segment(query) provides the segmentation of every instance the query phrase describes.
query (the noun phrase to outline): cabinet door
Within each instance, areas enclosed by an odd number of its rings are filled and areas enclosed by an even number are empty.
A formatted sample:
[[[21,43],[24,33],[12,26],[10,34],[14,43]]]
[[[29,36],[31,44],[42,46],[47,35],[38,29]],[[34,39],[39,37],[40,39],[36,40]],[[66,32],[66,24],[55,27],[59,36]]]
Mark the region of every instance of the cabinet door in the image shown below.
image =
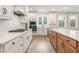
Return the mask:
[[[37,29],[38,35],[47,35],[47,28],[39,28]]]
[[[23,49],[24,43],[23,45],[24,35],[21,35],[16,42],[16,45],[15,50],[16,48],[15,52],[19,53],[23,53],[24,52]]]
[[[79,52],[79,41],[78,43],[78,54]]]
[[[54,32],[52,32],[52,40],[53,46],[56,50],[56,33]]]
[[[64,42],[60,37],[60,35],[57,35],[57,41],[58,39],[57,44],[57,52],[60,53],[64,53]]]
[[[64,47],[65,53],[76,53],[78,51],[76,49],[71,46],[67,43],[65,43],[65,49]]]
[[[24,38],[24,51],[26,51],[30,44],[32,40],[32,31],[29,31],[25,33]]]
[[[48,30],[48,36],[50,40],[51,38],[51,32],[52,31]]]
[[[56,39],[53,39],[53,46],[56,50]]]

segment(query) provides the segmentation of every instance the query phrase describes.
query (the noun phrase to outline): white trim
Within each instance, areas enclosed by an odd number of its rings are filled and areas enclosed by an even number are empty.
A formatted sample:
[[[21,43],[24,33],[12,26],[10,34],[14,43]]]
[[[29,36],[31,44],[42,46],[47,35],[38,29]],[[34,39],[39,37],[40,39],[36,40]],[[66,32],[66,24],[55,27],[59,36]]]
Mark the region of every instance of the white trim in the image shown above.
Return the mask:
[[[65,20],[64,24],[65,22],[64,27],[60,27],[61,28],[66,28],[66,16],[64,15],[57,15],[57,26],[59,27],[59,21],[58,16],[64,16],[64,22]]]

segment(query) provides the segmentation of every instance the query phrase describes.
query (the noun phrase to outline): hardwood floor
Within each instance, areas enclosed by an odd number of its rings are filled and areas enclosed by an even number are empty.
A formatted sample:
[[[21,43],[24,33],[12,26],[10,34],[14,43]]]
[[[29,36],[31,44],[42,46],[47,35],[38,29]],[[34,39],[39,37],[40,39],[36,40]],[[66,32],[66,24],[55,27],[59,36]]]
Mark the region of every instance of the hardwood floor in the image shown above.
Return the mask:
[[[55,53],[55,52],[49,41],[49,38],[46,36],[33,36],[33,40],[27,52],[28,53]]]

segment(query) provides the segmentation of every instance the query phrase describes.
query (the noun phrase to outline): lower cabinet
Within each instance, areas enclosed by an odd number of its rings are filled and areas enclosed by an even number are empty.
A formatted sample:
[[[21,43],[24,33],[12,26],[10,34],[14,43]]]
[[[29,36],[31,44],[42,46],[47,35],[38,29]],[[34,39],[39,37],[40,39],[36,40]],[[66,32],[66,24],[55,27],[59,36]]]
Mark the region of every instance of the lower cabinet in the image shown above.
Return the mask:
[[[48,35],[49,39],[52,39],[52,33],[49,29],[48,31]]]
[[[79,54],[79,41],[78,43],[78,48],[77,49]]]
[[[60,53],[64,53],[64,44],[63,40],[60,39],[60,37],[58,37],[57,46],[57,52]]]
[[[77,50],[79,52],[79,43],[77,44],[77,41],[75,41],[75,40],[61,34],[61,33],[58,33],[51,30],[48,31],[48,36],[51,41],[52,45],[57,53],[77,53]],[[77,46],[78,45],[78,47]],[[77,49],[78,48],[78,49]]]
[[[52,38],[51,36],[52,40],[53,46],[56,51],[56,49],[57,48],[56,45],[57,45],[56,34],[55,32],[52,32]]]
[[[48,30],[48,36],[52,45],[55,50],[56,50],[56,32],[55,32]]]
[[[28,48],[32,40],[32,31],[28,31],[30,32],[25,33],[24,38],[24,51],[25,53]]]
[[[64,43],[64,52],[67,53],[76,53],[77,51],[77,50],[68,44],[66,43]]]
[[[19,53],[23,52],[23,42],[24,38],[25,37],[21,36],[8,42],[4,44],[4,47],[3,52],[6,53]]]
[[[57,52],[62,53],[76,53],[77,52],[76,47],[76,41],[72,40],[73,39],[67,38],[67,37],[60,34],[57,34],[57,40],[58,38],[57,44],[58,42],[57,47]],[[73,43],[74,41],[74,45]]]
[[[30,44],[32,40],[32,30],[28,30],[28,31],[24,33],[21,35],[20,35],[17,37],[13,39],[12,39],[9,41],[3,44],[0,44],[0,52],[5,53],[22,53],[26,51]]]
[[[47,35],[47,28],[38,28],[37,31],[37,35]]]

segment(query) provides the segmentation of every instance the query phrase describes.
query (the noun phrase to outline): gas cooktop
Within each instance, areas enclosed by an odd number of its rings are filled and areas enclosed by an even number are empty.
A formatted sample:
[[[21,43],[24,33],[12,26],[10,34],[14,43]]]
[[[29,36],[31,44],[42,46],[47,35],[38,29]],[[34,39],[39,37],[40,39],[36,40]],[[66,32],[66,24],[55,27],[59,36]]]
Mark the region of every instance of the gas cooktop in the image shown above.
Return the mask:
[[[11,30],[8,32],[23,32],[29,29],[14,29],[16,30]]]

